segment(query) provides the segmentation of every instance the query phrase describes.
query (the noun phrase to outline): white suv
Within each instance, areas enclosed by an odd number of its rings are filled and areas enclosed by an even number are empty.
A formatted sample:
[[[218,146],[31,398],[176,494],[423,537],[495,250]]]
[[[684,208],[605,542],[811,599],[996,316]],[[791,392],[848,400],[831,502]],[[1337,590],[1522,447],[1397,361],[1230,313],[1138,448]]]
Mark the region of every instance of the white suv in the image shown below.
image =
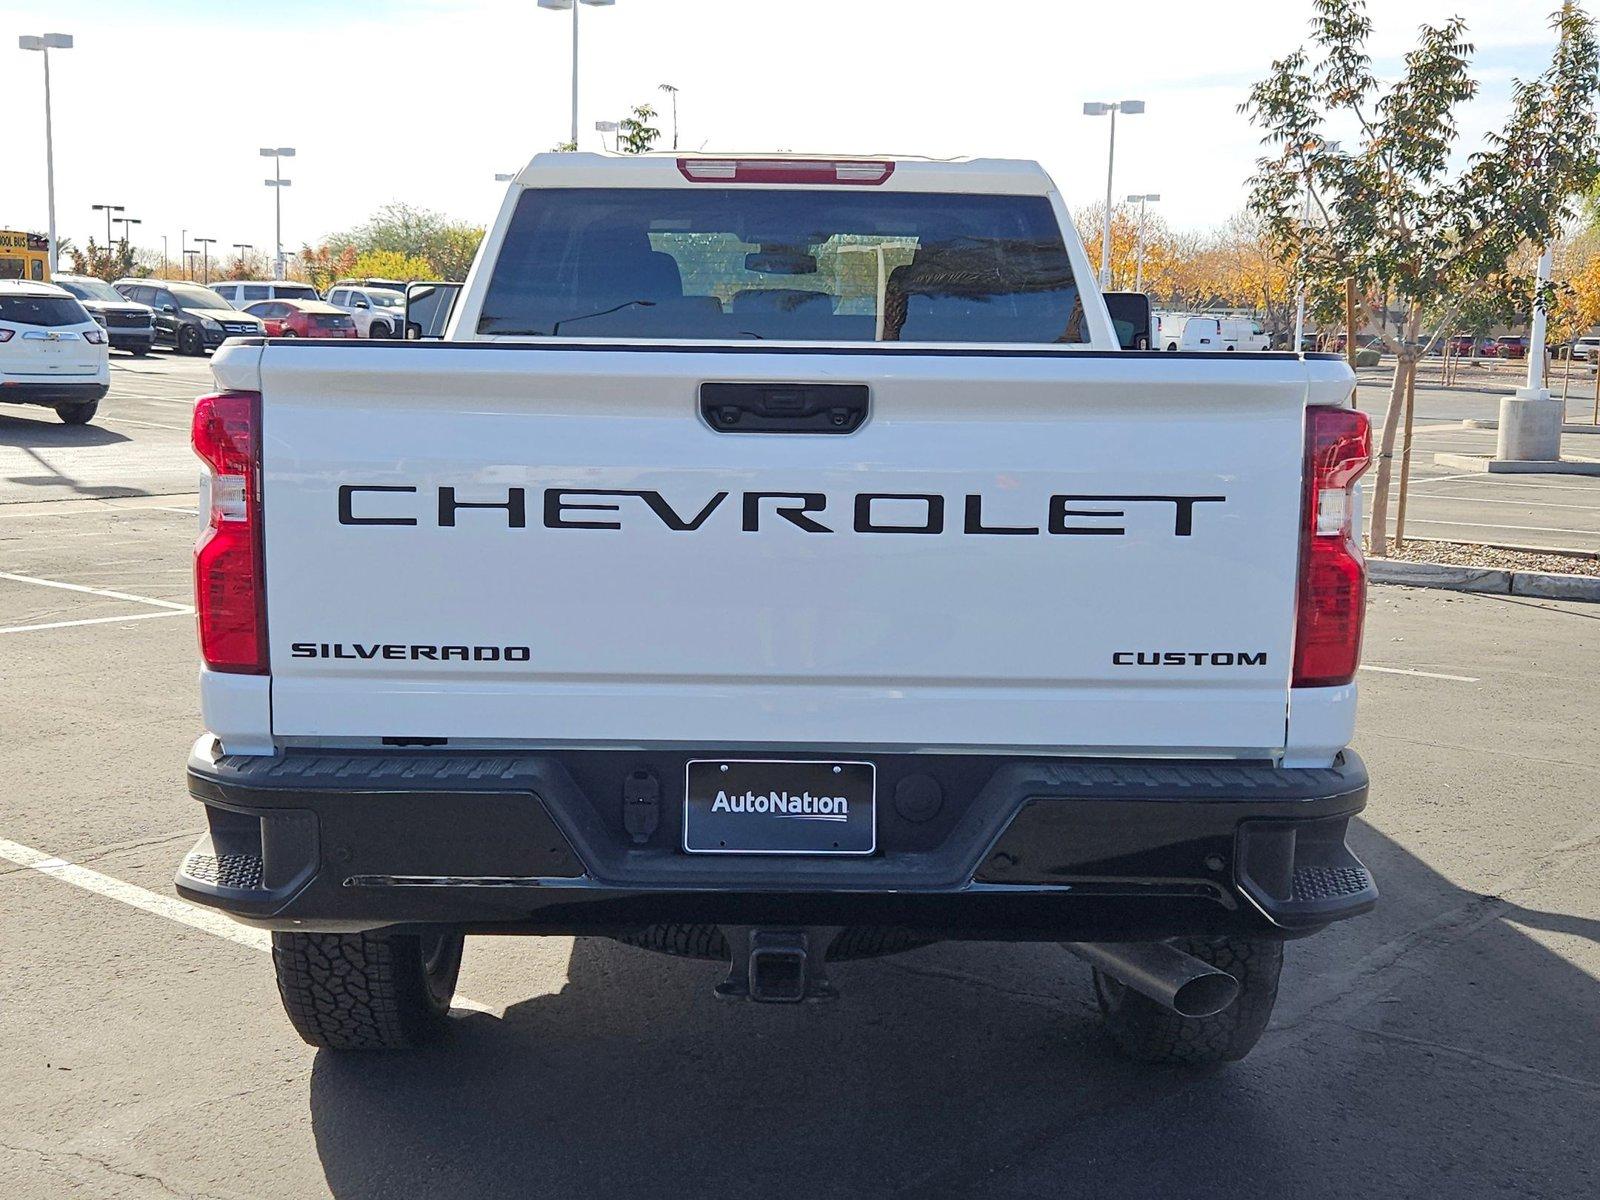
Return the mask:
[[[63,422],[82,425],[92,419],[109,388],[109,350],[106,332],[87,312],[80,301],[65,289],[51,284],[19,280],[0,280],[0,401],[53,407]]]
[[[260,301],[282,299],[312,301],[320,301],[321,297],[316,288],[310,284],[278,280],[246,280],[210,283],[211,290],[222,296],[236,307],[242,309],[248,304]]]
[[[404,322],[405,298],[402,292],[385,288],[350,286],[335,286],[328,294],[327,303],[350,314],[355,323],[359,336],[377,338],[399,337]]]

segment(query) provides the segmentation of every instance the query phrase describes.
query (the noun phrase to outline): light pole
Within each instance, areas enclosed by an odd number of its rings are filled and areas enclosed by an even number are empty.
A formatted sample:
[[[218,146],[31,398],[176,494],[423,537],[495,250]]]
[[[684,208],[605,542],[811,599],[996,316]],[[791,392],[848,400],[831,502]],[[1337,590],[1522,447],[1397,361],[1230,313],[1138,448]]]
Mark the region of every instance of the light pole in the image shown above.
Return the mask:
[[[112,229],[113,213],[125,211],[125,206],[108,204],[91,204],[92,211],[104,211],[106,216],[106,238],[105,242],[108,258],[112,239]]]
[[[1143,277],[1145,257],[1144,228],[1147,202],[1159,202],[1161,198],[1160,194],[1140,194],[1126,196],[1127,203],[1138,203],[1139,207],[1136,241],[1136,271],[1135,292],[1143,292]]]
[[[44,67],[46,143],[47,159],[48,255],[51,274],[55,274],[58,266],[53,165],[53,135],[49,51],[53,49],[68,49],[73,47],[73,35],[58,33],[48,33],[41,35],[23,35],[18,38],[19,49],[42,52]]]
[[[122,242],[126,249],[126,257],[121,265],[125,271],[132,268],[131,226],[142,223],[142,219],[120,217],[115,221],[122,226]]]
[[[232,246],[236,253],[236,259],[242,267],[244,252],[253,250],[253,244],[235,243]]]
[[[185,265],[185,277],[192,281],[193,275],[193,259],[200,253],[198,250],[185,248],[183,254]]]
[[[658,84],[658,90],[668,94],[671,98],[673,130],[673,137],[672,148],[677,151],[679,138],[678,131],[677,98],[680,88],[668,83]]]
[[[1141,100],[1125,100],[1118,102],[1086,102],[1083,106],[1083,114],[1091,116],[1110,115],[1110,129],[1108,149],[1108,162],[1100,273],[1100,285],[1103,290],[1109,289],[1111,284],[1112,206],[1116,116],[1119,112],[1131,115],[1143,114],[1145,110],[1145,102]]]
[[[594,127],[597,132],[601,133],[602,146],[608,150],[611,148],[606,144],[604,134],[609,133],[614,134],[618,132],[620,126],[620,122],[609,120],[603,120],[594,122]]]
[[[259,154],[263,157],[271,157],[274,161],[275,177],[264,181],[265,185],[274,189],[275,205],[275,242],[274,279],[283,279],[285,272],[281,226],[281,195],[282,189],[291,185],[292,181],[281,177],[281,159],[285,157],[295,157],[296,151],[291,147],[277,147],[275,148],[261,148]]]
[[[536,0],[540,8],[556,11],[572,10],[571,118],[570,133],[570,144],[576,149],[579,133],[579,11],[581,6],[601,7],[613,5],[616,0]]]
[[[1291,353],[1301,353],[1304,334],[1306,303],[1306,286],[1303,269],[1304,261],[1304,242],[1310,227],[1313,196],[1313,181],[1311,171],[1311,159],[1307,159],[1306,173],[1301,226],[1301,242],[1300,260],[1302,269],[1298,288],[1294,337]],[[1336,153],[1340,148],[1340,141],[1329,141],[1308,148],[1313,156],[1320,153]],[[1349,333],[1353,337],[1352,329]]]
[[[207,237],[196,237],[195,242],[202,247],[202,285],[209,285],[209,245],[214,243],[218,239]]]
[[[162,277],[165,278],[168,270],[168,235],[161,235],[162,241]]]
[[[1561,457],[1561,434],[1566,408],[1564,399],[1552,397],[1544,385],[1547,316],[1542,294],[1551,277],[1554,243],[1553,237],[1545,246],[1537,265],[1527,352],[1528,360],[1526,386],[1500,399],[1497,444],[1494,461],[1558,461]]]

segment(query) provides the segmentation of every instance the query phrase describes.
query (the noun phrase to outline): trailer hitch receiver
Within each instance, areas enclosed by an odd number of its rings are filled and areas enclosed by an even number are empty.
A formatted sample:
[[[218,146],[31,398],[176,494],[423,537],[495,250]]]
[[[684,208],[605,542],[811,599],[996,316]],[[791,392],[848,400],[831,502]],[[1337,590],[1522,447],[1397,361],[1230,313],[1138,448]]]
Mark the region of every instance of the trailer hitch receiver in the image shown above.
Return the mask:
[[[827,952],[839,930],[835,927],[770,928],[746,926],[723,926],[723,932],[731,951],[730,975],[715,988],[717,996],[727,999],[745,999],[762,1003],[792,1003],[837,999],[837,992],[826,976],[825,961]]]

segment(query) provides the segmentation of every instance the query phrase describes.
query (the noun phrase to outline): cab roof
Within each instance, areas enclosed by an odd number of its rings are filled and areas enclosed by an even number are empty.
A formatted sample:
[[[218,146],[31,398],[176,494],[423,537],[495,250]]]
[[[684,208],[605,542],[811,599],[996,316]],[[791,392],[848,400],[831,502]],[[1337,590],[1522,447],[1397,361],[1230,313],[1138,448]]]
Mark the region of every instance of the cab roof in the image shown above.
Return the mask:
[[[514,185],[525,187],[699,187],[704,186],[809,187],[906,192],[951,192],[1011,195],[1049,195],[1055,190],[1053,182],[1037,161],[989,158],[935,158],[899,155],[813,154],[761,152],[689,153],[668,151],[639,154],[580,152],[549,152],[538,154],[515,176]]]

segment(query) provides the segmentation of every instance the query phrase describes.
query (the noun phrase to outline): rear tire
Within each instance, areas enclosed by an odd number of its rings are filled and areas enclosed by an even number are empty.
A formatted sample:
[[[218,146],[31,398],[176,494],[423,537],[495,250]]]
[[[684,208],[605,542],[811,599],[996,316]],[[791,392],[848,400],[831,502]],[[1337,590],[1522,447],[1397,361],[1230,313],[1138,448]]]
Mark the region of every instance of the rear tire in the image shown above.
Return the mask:
[[[284,1008],[297,1033],[310,1045],[338,1050],[411,1049],[435,1040],[444,1032],[462,960],[464,934],[444,926],[418,934],[372,932],[353,934],[273,933],[273,962]]]
[[[69,425],[82,425],[88,423],[96,414],[98,407],[98,401],[85,401],[85,402],[62,404],[56,406],[56,411],[60,420]]]
[[[151,350],[147,347],[133,348],[129,351],[135,358],[142,358],[147,356]]]
[[[1232,975],[1240,984],[1240,995],[1227,1009],[1207,1018],[1186,1018],[1135,992],[1099,970],[1094,970],[1094,989],[1106,1031],[1123,1055],[1139,1062],[1191,1066],[1211,1066],[1242,1059],[1256,1045],[1269,1022],[1276,1000],[1283,955],[1283,942],[1267,938],[1229,937],[1216,939],[1173,939],[1170,944]]]

